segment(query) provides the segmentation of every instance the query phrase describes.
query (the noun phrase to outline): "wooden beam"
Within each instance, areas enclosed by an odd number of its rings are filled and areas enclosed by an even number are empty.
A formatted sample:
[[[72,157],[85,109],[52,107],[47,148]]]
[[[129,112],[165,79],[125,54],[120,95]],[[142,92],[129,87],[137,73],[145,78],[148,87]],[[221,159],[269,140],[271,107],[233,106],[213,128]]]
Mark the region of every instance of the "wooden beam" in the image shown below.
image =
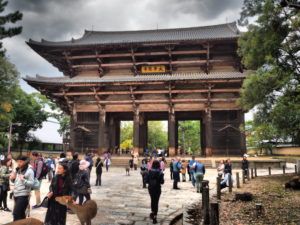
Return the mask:
[[[179,60],[181,61],[173,61],[172,60],[171,65],[184,64],[206,64],[207,61],[205,60],[193,60],[185,61]],[[133,66],[133,63],[131,62],[127,62],[129,63],[108,63],[102,64],[102,67],[124,67]],[[139,62],[135,63],[136,66],[143,65],[166,65],[170,63],[167,61],[159,61],[157,62]],[[100,65],[96,64],[82,64],[78,65],[73,65],[72,68],[96,68]],[[210,63],[220,63],[229,62],[228,60],[210,60]]]
[[[131,91],[100,91],[96,93],[98,95],[122,95],[141,94],[167,94],[172,93],[170,94],[190,93],[206,93],[209,91],[206,89],[202,89],[204,90],[149,90]],[[211,89],[211,92],[220,93],[224,93],[239,92],[242,90],[237,88],[238,89]],[[65,93],[65,95],[69,96],[84,95],[94,95],[96,94],[93,92],[68,92],[70,93]],[[62,93],[53,93],[53,96],[63,96],[64,94]]]
[[[70,59],[85,59],[101,57],[102,58],[106,58],[125,57],[131,57],[131,53],[117,53],[113,54],[109,54],[91,55],[86,55],[78,56],[80,55],[74,56],[69,56]],[[201,54],[206,54],[206,50],[193,50],[189,51],[173,51],[172,54],[175,55],[182,55]],[[137,52],[136,51],[135,56],[154,56],[167,55],[170,53],[167,51],[162,51],[158,52]]]
[[[104,69],[102,67],[102,60],[100,56],[99,57],[99,53],[97,49],[95,50],[96,58],[96,59],[98,63],[98,74],[100,78],[104,75]]]
[[[67,64],[69,68],[71,74],[70,74],[72,78],[75,74],[74,73],[74,69],[72,67],[72,63],[70,57],[69,58],[70,52],[64,51],[63,53],[67,62]]]
[[[138,71],[136,65],[136,61],[133,47],[131,47],[131,57],[132,59],[133,71],[135,77],[138,73]]]

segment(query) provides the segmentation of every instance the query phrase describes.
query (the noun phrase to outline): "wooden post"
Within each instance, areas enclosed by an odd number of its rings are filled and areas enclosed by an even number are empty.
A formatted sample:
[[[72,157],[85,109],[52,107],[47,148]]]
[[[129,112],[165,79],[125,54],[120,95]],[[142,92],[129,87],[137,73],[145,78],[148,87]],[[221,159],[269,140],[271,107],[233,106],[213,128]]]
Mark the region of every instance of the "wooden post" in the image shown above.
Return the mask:
[[[267,168],[269,169],[269,175],[271,175],[271,167]]]
[[[207,187],[203,187],[202,196],[202,206],[203,212],[204,224],[208,224],[210,223],[209,216],[209,188]]]
[[[210,225],[219,225],[219,204],[217,203],[210,203]]]
[[[245,183],[245,171],[243,169],[242,174],[242,179],[244,185]]]
[[[98,154],[102,155],[106,150],[105,145],[105,139],[106,121],[106,113],[104,107],[100,107],[99,116],[98,136]]]
[[[283,167],[283,174],[285,174],[285,164]]]
[[[251,169],[251,179],[253,179],[254,178],[253,169],[252,167]]]
[[[240,183],[239,172],[236,172],[236,182],[237,188],[240,188]]]
[[[207,111],[204,115],[205,131],[205,155],[207,156],[211,156],[212,154],[212,119],[211,110],[208,106]]]
[[[297,165],[295,165],[295,174],[297,174]]]
[[[217,199],[220,200],[221,198],[221,189],[220,185],[221,181],[221,177],[218,176],[217,179],[217,184],[216,182],[217,186]]]
[[[134,153],[139,153],[140,145],[140,113],[137,107],[134,111],[133,126],[133,145]]]
[[[233,186],[232,181],[232,175],[230,174],[228,174],[229,183],[229,187],[227,188],[229,188],[229,192],[232,192],[232,184]]]
[[[260,203],[256,203],[255,207],[256,205],[255,210],[256,208],[256,215],[259,216],[262,214],[263,210],[263,205]]]
[[[176,134],[175,129],[176,129],[175,122],[175,113],[173,107],[171,107],[170,110],[169,114],[168,127],[168,136],[169,152],[169,156],[172,156],[176,155],[176,147],[175,149],[176,144],[175,142],[176,138]]]
[[[257,177],[257,168],[255,166],[254,170],[255,174],[255,177]]]

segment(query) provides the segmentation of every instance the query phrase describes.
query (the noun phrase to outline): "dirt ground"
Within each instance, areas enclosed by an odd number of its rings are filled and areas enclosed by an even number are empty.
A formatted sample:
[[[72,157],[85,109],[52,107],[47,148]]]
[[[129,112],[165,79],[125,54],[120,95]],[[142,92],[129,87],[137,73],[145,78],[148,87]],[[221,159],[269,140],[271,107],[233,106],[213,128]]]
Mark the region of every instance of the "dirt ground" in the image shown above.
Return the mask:
[[[222,193],[222,200],[220,206],[220,224],[225,225],[244,225],[248,224],[263,225],[269,224],[276,225],[283,224],[296,225],[300,225],[300,190],[286,190],[283,185],[295,175],[287,174],[285,175],[278,175],[258,177],[249,181],[239,189],[234,189],[232,194],[227,192]],[[238,192],[251,192],[254,196],[253,201],[248,202],[234,201],[234,195]],[[257,215],[255,208],[255,203],[261,203],[263,206],[263,210],[262,215]]]

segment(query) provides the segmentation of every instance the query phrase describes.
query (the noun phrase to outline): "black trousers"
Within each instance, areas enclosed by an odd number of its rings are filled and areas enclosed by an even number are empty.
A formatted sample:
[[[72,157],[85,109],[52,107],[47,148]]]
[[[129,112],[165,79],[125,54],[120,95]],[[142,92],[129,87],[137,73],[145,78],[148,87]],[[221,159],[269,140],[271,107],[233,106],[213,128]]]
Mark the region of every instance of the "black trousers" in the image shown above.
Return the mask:
[[[84,196],[86,199],[86,201],[91,199],[90,196],[90,194],[89,193],[85,194],[78,193],[80,194],[78,194],[79,198],[79,205],[82,205],[83,204]]]
[[[171,181],[173,178],[173,172],[174,171],[170,170],[170,175]]]
[[[27,207],[29,202],[29,197],[27,196],[20,196],[18,197],[14,197],[15,203],[13,211],[13,219],[14,221],[24,219],[26,218],[25,213]]]
[[[148,189],[149,191],[150,196],[151,200],[151,212],[152,212],[154,216],[156,216],[158,212],[158,208],[159,200],[161,193],[161,189]]]
[[[178,188],[178,183],[180,179],[179,174],[179,172],[177,172],[173,171],[173,180],[174,178],[173,184],[173,188]]]
[[[97,185],[101,186],[101,179],[102,173],[97,173],[96,176],[96,187]]]
[[[3,186],[0,186],[0,207],[2,207],[2,203],[3,203],[3,207],[6,208],[7,208],[7,194],[8,190],[3,190]]]

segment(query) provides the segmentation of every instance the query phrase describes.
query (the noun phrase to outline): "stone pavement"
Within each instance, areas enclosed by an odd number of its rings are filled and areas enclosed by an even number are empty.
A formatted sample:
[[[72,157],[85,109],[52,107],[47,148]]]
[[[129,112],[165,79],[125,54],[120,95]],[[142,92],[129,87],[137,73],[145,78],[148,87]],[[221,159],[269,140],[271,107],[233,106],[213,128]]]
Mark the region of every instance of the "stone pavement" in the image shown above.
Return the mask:
[[[112,167],[109,172],[104,171],[102,177],[102,187],[95,187],[95,172],[93,167],[91,180],[92,188],[92,199],[96,200],[98,207],[98,215],[93,219],[92,224],[99,225],[122,224],[143,225],[152,224],[149,218],[150,208],[150,198],[148,194],[148,190],[142,188],[142,179],[139,170],[135,171],[130,171],[130,176],[125,176],[125,169],[120,167]],[[162,188],[162,192],[159,204],[158,220],[158,224],[166,225],[178,214],[182,211],[183,206],[191,204],[201,199],[201,195],[195,191],[190,182],[179,182],[180,190],[173,190],[168,168],[165,173],[165,183]],[[216,169],[207,169],[205,179],[210,180],[210,193],[215,195],[216,179]],[[31,210],[31,217],[39,218],[40,220],[44,220],[46,209],[40,208]],[[0,211],[0,225],[12,221],[12,213]],[[67,225],[80,225],[76,215],[68,214],[67,219]],[[41,192],[43,198],[48,192],[49,183],[45,180],[43,180]],[[8,200],[9,209],[13,209],[13,200]],[[31,205],[35,205],[35,196],[32,192]],[[257,173],[263,175],[267,174],[267,170],[262,170]],[[282,170],[272,170],[273,174],[278,173],[282,173]],[[292,166],[285,172],[293,172]],[[235,176],[237,169],[232,172]]]

